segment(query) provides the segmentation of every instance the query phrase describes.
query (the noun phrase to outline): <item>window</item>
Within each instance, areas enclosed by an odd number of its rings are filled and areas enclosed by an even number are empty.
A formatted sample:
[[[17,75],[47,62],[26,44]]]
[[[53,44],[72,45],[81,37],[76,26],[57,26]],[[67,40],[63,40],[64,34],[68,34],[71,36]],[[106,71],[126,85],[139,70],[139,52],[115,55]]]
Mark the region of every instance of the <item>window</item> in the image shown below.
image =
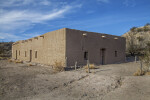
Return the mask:
[[[88,60],[88,52],[84,52],[84,60]]]
[[[20,50],[19,52],[19,57],[20,55]]]
[[[25,52],[25,58],[26,56],[26,50]]]
[[[35,58],[37,58],[37,51],[35,51]]]
[[[117,55],[117,51],[115,51],[115,57],[119,56]]]

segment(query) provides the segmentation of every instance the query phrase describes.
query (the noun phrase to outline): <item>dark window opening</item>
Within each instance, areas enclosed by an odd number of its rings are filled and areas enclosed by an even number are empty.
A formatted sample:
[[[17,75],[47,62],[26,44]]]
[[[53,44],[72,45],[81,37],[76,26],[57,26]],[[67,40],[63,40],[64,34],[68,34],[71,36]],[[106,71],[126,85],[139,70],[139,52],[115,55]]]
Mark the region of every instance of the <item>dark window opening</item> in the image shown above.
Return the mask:
[[[18,58],[17,53],[17,49],[16,52],[16,60]]]
[[[20,50],[19,52],[19,57],[20,55]]]
[[[115,53],[115,57],[119,56],[118,55],[116,50]]]
[[[88,52],[84,52],[84,60],[88,60]]]
[[[26,50],[25,52],[25,58],[26,56]]]
[[[106,61],[105,57],[106,59],[105,55],[106,57],[106,49],[104,48],[102,48],[100,52],[101,58],[100,57],[101,61],[101,64],[104,65]]]
[[[35,51],[35,58],[37,58],[37,51]]]

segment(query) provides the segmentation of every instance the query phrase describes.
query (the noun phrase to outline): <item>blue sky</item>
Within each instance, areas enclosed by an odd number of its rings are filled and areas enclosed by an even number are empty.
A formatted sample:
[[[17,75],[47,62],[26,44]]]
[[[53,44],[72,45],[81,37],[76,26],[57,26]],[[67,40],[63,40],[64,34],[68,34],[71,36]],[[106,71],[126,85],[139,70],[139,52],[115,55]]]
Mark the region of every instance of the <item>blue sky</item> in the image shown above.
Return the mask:
[[[150,0],[0,0],[0,41],[13,41],[22,40],[37,36],[45,33],[51,31],[63,28],[69,28],[82,30],[94,32],[105,33],[119,36],[123,34],[128,31],[131,27],[135,26],[139,27],[145,25],[146,23],[150,23]]]

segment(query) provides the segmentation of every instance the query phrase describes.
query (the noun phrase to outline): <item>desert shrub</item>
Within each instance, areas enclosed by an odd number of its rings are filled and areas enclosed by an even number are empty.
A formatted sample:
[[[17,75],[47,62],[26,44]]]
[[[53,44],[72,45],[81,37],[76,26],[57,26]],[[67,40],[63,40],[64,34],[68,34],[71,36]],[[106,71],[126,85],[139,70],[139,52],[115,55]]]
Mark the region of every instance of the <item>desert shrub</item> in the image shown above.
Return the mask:
[[[13,62],[13,60],[12,59],[8,59],[8,62]]]
[[[16,60],[15,63],[23,63],[23,61],[21,60]]]
[[[134,73],[135,76],[148,75],[150,72],[150,46],[147,45],[142,51],[140,56],[139,57],[141,64],[141,69],[140,70],[136,70],[138,71]],[[141,70],[142,70],[142,71],[141,72]]]
[[[138,27],[132,27],[130,30],[130,31],[135,32],[137,28]]]
[[[146,72],[145,75],[150,75],[150,71],[148,72]]]
[[[146,43],[147,47],[150,47],[150,41],[149,41]]]
[[[53,69],[58,72],[63,71],[64,71],[64,67],[62,62],[55,61],[54,66],[53,64]]]
[[[142,32],[144,30],[141,28],[137,28],[137,32]]]
[[[33,66],[33,64],[29,64],[26,66]]]
[[[144,26],[144,30],[143,28],[144,32],[150,31],[150,29],[146,26]]]
[[[146,23],[145,26],[149,26],[150,24],[150,23]]]
[[[6,60],[10,58],[7,57],[1,57],[0,55],[0,60]]]
[[[129,32],[128,33],[127,32],[125,36],[126,38],[126,52],[132,56],[138,55],[142,53],[146,46],[146,43],[148,40],[147,32],[150,31],[150,28],[149,23],[147,24],[143,27],[138,27],[140,28],[135,27],[131,28]]]
[[[11,57],[11,53],[12,43],[14,42],[0,42],[0,56],[3,57],[7,57],[5,56],[10,57]]]
[[[3,60],[2,56],[1,58],[0,56],[0,60]]]
[[[89,68],[92,69],[97,69],[97,67],[93,64],[89,64]],[[83,67],[86,69],[88,69],[88,65],[87,65]]]
[[[143,54],[140,58],[142,62],[143,62],[145,66],[143,67],[145,67],[144,70],[145,71],[149,72],[150,70],[150,47],[146,46],[148,47],[144,49],[146,50],[143,51]]]
[[[141,76],[145,74],[145,72],[140,70],[139,68],[133,75],[136,76]]]
[[[89,73],[88,69],[87,71],[86,69],[86,73]]]
[[[126,36],[126,52],[130,54],[132,56],[136,56],[134,55],[138,53],[138,48],[139,50],[137,43],[136,42],[137,38],[135,36],[136,32],[129,32]]]
[[[137,41],[141,41],[139,42],[144,41],[144,38],[140,36],[136,38],[139,40]]]

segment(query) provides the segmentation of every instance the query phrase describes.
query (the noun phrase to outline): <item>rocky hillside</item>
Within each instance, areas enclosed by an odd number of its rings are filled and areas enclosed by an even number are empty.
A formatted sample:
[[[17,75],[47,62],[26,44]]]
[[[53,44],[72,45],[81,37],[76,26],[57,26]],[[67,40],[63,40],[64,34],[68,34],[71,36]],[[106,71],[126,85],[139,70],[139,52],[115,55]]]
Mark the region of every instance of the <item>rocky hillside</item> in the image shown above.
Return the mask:
[[[122,36],[126,38],[126,52],[129,54],[134,55],[140,53],[138,52],[142,50],[140,49],[144,49],[148,46],[150,46],[150,24],[146,24],[145,26],[141,27],[134,27],[130,29],[130,31],[122,35]]]
[[[0,42],[0,59],[4,58],[11,57],[11,53],[12,43],[14,42]]]

